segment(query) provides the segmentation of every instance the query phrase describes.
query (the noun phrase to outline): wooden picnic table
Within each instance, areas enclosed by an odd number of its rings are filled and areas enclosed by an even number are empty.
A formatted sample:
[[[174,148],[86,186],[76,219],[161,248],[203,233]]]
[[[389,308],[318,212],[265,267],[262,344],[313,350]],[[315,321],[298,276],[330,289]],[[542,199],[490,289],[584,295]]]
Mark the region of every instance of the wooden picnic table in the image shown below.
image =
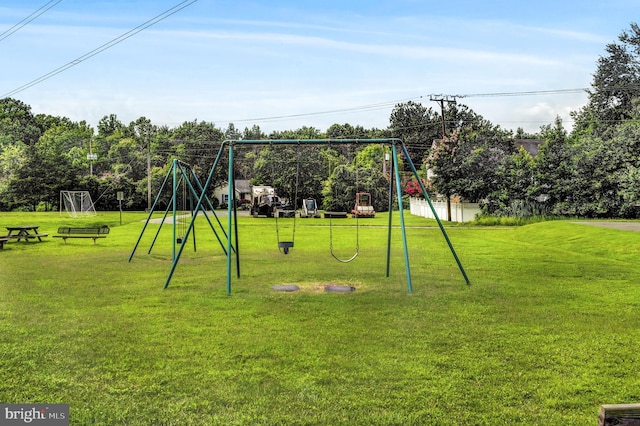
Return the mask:
[[[24,240],[25,242],[29,242],[29,240],[37,238],[41,242],[43,237],[49,236],[45,233],[38,233],[39,226],[35,225],[21,225],[19,226],[10,226],[5,228],[8,230],[8,234],[6,237],[10,239],[16,239],[17,241]]]

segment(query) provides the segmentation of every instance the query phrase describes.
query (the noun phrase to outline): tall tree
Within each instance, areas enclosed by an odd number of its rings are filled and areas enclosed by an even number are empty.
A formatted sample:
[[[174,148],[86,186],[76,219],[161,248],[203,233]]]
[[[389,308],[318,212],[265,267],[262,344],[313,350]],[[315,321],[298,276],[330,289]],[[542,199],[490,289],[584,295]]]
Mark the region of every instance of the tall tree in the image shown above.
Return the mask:
[[[390,118],[390,126],[393,136],[402,139],[413,162],[417,164],[422,164],[434,142],[442,138],[441,123],[441,118],[439,114],[430,107],[426,107],[420,103],[409,101],[409,102],[397,104],[392,111]]]
[[[332,139],[361,139],[369,137],[367,131],[361,126],[355,126],[355,127],[348,123],[343,124],[339,124],[335,123],[328,128],[326,132],[326,137]]]
[[[82,173],[80,167],[72,161],[73,148],[82,145],[82,140],[78,138],[77,128],[69,128],[62,126],[56,126],[46,131],[37,143],[27,149],[27,160],[14,173],[8,183],[7,193],[14,204],[29,206],[33,211],[43,202],[47,210],[57,206],[60,190],[77,189],[78,178]]]
[[[359,165],[354,162],[350,164],[340,164],[334,169],[328,179],[324,183],[323,192],[323,208],[332,211],[345,211],[350,212],[353,208],[355,204],[356,193],[361,192],[367,192],[371,194],[373,206],[376,211],[388,211],[388,182],[379,168],[364,164]]]
[[[248,140],[257,140],[264,139],[266,135],[264,134],[258,125],[254,125],[250,128],[246,127],[245,128],[242,134],[242,138]]]
[[[477,202],[488,197],[500,183],[501,169],[505,167],[505,163],[512,154],[516,152],[511,134],[494,125],[465,107],[457,108],[453,111],[452,117],[458,117],[452,123],[455,130],[448,136],[436,142],[427,160],[427,165],[434,174],[433,183],[438,192],[448,197],[458,195],[469,201]]]
[[[11,98],[0,99],[0,151],[4,145],[18,143],[23,143],[32,147],[36,143],[43,132],[43,130],[33,114],[30,106],[21,101]]]
[[[610,43],[605,47],[606,54],[598,59],[596,71],[594,75],[591,89],[587,90],[589,98],[587,105],[573,115],[575,121],[574,132],[579,133],[593,133],[597,136],[609,137],[613,128],[622,121],[631,118],[632,100],[640,95],[640,27],[635,23],[631,23],[629,30],[623,31],[618,38],[619,42]]]
[[[185,122],[173,130],[171,136],[174,147],[182,153],[178,158],[190,164],[198,176],[208,176],[218,151],[222,142],[225,138],[223,131],[210,122],[194,120]],[[221,161],[218,168],[221,172],[216,174],[213,184],[217,184],[226,181],[226,173],[223,171],[225,162]]]
[[[573,146],[570,142],[568,136],[561,119],[557,116],[554,126],[549,125],[541,127],[541,137],[546,141],[540,148],[538,155],[535,159],[534,168],[534,183],[532,187],[532,195],[551,206],[553,212],[558,214],[569,213],[568,205],[570,205],[574,188],[573,184],[575,177]]]
[[[531,187],[534,180],[534,160],[531,154],[521,146],[516,152],[510,156],[505,156],[503,163],[498,166],[497,176],[497,183],[488,196],[488,208],[490,213],[496,214],[502,216],[529,216],[543,214],[544,210],[531,194]]]
[[[254,167],[254,177],[251,184],[273,186],[281,197],[288,198],[292,203],[296,198],[299,205],[304,198],[314,198],[322,202],[322,185],[328,174],[328,169],[324,151],[320,146],[310,145],[271,145],[263,148],[257,156]]]

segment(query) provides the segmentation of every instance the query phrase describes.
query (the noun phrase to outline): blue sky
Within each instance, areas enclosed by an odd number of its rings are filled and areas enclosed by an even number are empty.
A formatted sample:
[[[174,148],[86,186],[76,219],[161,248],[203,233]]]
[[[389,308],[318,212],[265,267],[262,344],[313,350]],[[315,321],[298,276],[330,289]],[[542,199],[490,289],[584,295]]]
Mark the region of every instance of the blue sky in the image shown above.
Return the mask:
[[[513,96],[479,96],[489,94],[554,91],[589,87],[598,57],[640,14],[640,3],[636,0],[580,1],[420,1],[416,0],[370,1],[296,1],[198,0],[156,24],[38,84],[16,93],[17,89],[87,54],[181,3],[180,0],[145,0],[111,1],[61,0],[24,27],[0,40],[1,71],[0,98],[8,94],[32,106],[33,112],[70,117],[73,121],[85,120],[95,126],[102,116],[115,113],[124,124],[144,115],[155,124],[173,127],[190,120],[209,121],[224,129],[230,121],[241,129],[257,124],[265,132],[311,126],[324,130],[334,122],[386,129],[394,104],[411,100],[438,109],[438,105],[429,100],[431,94],[472,95],[457,100],[505,129],[536,131],[559,115],[570,129],[570,113],[586,103],[586,94],[574,92]],[[0,3],[0,35],[43,6],[48,0],[7,0]]]

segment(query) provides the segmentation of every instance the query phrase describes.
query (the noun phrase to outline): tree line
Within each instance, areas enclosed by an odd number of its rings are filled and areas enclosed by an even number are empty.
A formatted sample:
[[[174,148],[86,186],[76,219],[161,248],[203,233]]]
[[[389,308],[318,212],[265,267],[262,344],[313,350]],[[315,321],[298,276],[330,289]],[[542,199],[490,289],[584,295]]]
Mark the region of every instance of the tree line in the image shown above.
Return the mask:
[[[89,190],[98,210],[118,209],[117,191],[125,192],[124,209],[147,209],[149,180],[155,197],[174,157],[189,164],[204,182],[223,140],[251,139],[401,138],[413,162],[420,167],[423,181],[431,196],[454,197],[483,204],[487,213],[496,215],[523,216],[546,214],[592,217],[639,217],[640,209],[640,29],[634,22],[614,42],[606,46],[604,55],[598,59],[586,106],[572,113],[574,128],[568,132],[559,118],[532,134],[502,129],[463,104],[447,103],[441,112],[417,102],[398,103],[391,111],[388,128],[380,129],[336,123],[323,132],[311,126],[266,134],[256,125],[239,130],[232,123],[221,129],[211,122],[192,120],[173,128],[155,125],[144,116],[125,125],[113,114],[103,117],[95,129],[84,121],[74,122],[67,118],[33,113],[30,106],[15,98],[0,99],[0,211],[57,210],[60,190]],[[248,179],[253,184],[272,185],[285,199],[315,197],[326,210],[351,210],[356,191],[372,192],[376,210],[384,211],[387,207],[389,168],[385,161],[385,148],[377,145],[279,146],[267,144],[263,146],[240,146],[234,150],[236,179]],[[406,187],[405,196],[421,196],[421,191],[403,161],[402,170]],[[213,186],[225,184],[227,177],[224,154],[213,177]],[[528,139],[540,141],[539,153],[533,155],[522,147],[520,141]]]

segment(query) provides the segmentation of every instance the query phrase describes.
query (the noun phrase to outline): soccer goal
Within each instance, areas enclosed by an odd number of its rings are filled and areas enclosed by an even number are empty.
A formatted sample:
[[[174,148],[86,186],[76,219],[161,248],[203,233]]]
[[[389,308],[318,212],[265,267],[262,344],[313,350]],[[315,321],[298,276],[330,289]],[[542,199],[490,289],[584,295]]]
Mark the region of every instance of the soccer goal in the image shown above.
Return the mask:
[[[91,197],[88,191],[60,191],[60,214],[62,217],[63,208],[69,216],[73,217],[84,216],[94,216],[97,214]]]

